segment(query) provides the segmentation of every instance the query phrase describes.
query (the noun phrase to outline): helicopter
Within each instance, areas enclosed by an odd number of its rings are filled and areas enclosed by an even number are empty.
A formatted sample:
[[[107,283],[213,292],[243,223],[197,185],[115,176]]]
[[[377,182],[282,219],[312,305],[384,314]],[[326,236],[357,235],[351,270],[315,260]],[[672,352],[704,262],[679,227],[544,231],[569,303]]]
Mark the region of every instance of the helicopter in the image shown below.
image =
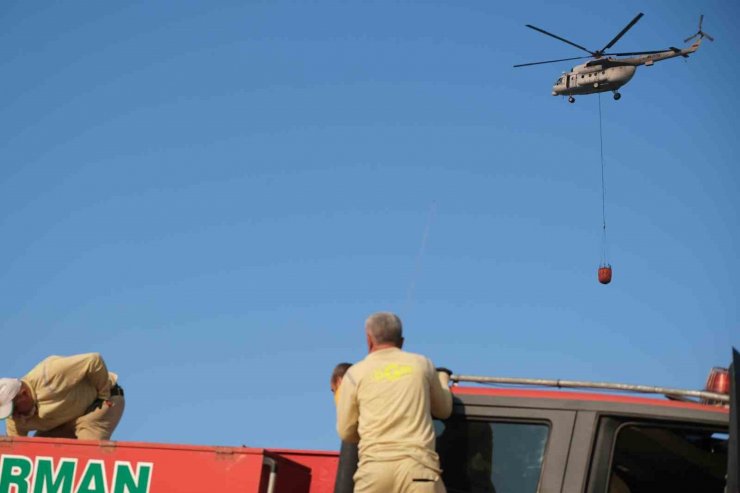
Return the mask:
[[[587,52],[591,56],[585,56],[514,65],[514,68],[590,58],[588,62],[572,67],[568,73],[564,72],[553,85],[552,96],[567,96],[570,103],[575,103],[574,95],[598,93],[612,91],[614,100],[619,100],[622,96],[617,90],[630,81],[640,65],[651,66],[656,62],[676,57],[688,58],[690,54],[696,52],[704,38],[715,41],[710,35],[702,31],[703,13],[700,17],[698,32],[683,41],[687,43],[694,38],[699,37],[693,44],[682,49],[671,47],[665,50],[618,53],[606,53],[620,38],[636,24],[644,14],[639,12],[628,25],[600,50],[592,51],[573,42],[532,25],[525,25],[529,28],[554,38]]]

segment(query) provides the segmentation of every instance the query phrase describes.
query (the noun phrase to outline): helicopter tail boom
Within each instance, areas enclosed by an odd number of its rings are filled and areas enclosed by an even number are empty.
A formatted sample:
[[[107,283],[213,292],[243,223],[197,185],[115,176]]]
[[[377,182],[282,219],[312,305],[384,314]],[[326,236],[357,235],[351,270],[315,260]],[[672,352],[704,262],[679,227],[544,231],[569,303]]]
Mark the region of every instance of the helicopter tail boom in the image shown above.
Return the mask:
[[[703,15],[700,16],[699,28],[696,34],[686,38],[685,42],[688,42],[695,38],[698,38],[691,45],[681,49],[673,47],[663,51],[647,52],[643,55],[631,58],[623,58],[619,60],[621,63],[634,65],[637,66],[642,65],[651,66],[657,62],[676,57],[681,57],[688,58],[689,55],[697,51],[701,45],[702,41],[706,38],[713,42],[714,39],[702,30]],[[625,53],[616,55],[629,55]],[[636,55],[640,53],[633,53]]]

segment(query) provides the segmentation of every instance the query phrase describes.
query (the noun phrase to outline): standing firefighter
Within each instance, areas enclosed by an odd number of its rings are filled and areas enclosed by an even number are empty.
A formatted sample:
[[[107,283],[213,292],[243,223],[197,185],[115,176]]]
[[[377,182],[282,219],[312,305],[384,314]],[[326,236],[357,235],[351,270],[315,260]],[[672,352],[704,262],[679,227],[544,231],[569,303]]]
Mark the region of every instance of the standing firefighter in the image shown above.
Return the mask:
[[[341,384],[337,412],[337,430],[342,441],[359,442],[359,465],[355,478],[355,493],[385,493],[389,492],[412,493],[445,493],[438,456],[435,451],[435,435],[431,417],[448,418],[452,410],[452,397],[448,387],[448,375],[444,373],[437,374],[431,361],[423,356],[402,351],[403,340],[401,320],[393,313],[375,313],[366,320],[365,327],[369,355],[348,370]]]
[[[26,436],[35,429],[35,437],[75,438],[93,440],[109,440],[121,418],[125,405],[123,390],[117,383],[117,375],[108,371],[104,361],[97,352],[66,357],[49,356],[40,363],[21,379],[0,378],[0,419],[6,419],[7,436]]]
[[[341,441],[339,460],[335,482],[334,493],[354,493],[354,482],[353,477],[357,469],[358,461],[358,444],[354,442]],[[339,402],[339,388],[346,372],[352,365],[346,362],[337,364],[331,375],[330,384],[331,391],[334,395],[335,404]]]

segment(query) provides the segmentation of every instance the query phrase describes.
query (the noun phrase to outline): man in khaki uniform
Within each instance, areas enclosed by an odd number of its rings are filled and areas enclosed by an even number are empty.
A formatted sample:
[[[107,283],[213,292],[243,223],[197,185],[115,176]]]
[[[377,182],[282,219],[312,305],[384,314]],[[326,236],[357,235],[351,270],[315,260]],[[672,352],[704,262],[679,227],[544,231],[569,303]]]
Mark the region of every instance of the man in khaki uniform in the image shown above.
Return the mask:
[[[66,357],[50,356],[45,359],[20,380],[7,378],[0,379],[0,419],[6,419],[6,431],[8,436],[25,436],[36,429],[35,437],[73,438],[95,440],[109,440],[122,416],[125,405],[123,390],[117,383],[117,375],[108,371],[104,361],[97,352]]]
[[[335,480],[334,493],[354,493],[354,483],[353,476],[357,470],[358,460],[358,444],[355,442],[348,442],[342,441],[340,449],[339,458]],[[340,393],[339,388],[346,372],[353,364],[344,362],[346,363],[339,363],[333,370],[330,381],[330,388],[334,396],[335,403],[338,403]]]
[[[366,358],[352,366],[346,373],[341,383],[337,411],[337,430],[342,441],[359,442],[359,467],[354,477],[356,493],[445,493],[438,456],[435,451],[435,436],[432,417],[448,418],[452,410],[452,398],[448,385],[448,375],[444,373],[437,374],[431,361],[423,356],[402,351],[403,340],[401,320],[393,313],[376,313],[366,320],[365,328],[369,353]]]

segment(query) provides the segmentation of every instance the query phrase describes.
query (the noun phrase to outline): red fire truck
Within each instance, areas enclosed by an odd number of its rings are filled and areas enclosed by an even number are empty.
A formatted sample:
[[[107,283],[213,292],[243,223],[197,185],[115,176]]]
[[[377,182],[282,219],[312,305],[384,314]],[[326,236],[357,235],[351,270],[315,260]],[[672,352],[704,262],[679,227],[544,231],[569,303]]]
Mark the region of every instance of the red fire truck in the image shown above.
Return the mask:
[[[603,383],[453,376],[454,414],[449,420],[434,422],[447,492],[528,493],[606,493],[687,492],[716,493],[737,492],[737,404],[733,404],[730,418],[730,376],[715,370],[705,392]],[[0,438],[0,493],[333,493],[339,460],[336,452],[109,442],[90,442],[60,439]],[[663,394],[659,397],[642,397],[640,393]],[[470,384],[499,385],[493,389]]]

